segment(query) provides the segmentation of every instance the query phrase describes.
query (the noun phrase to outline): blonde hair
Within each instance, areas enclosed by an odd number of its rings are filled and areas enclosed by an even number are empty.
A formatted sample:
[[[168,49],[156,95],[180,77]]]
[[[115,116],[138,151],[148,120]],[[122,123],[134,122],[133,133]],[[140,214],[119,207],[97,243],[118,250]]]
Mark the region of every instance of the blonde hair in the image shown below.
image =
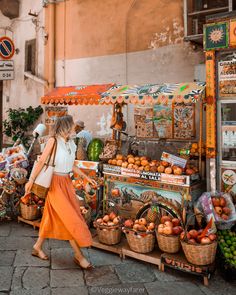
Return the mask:
[[[52,129],[52,136],[62,136],[67,133],[70,133],[74,125],[73,117],[71,115],[68,115],[60,117],[57,118],[55,123]]]

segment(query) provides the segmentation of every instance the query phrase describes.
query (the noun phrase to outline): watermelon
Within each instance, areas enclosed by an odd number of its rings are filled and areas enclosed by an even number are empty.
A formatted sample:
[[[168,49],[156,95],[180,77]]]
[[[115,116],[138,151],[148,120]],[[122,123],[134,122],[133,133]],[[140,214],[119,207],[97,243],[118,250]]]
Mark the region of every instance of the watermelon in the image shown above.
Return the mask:
[[[103,149],[103,145],[104,147],[102,140],[95,138],[90,142],[87,150],[88,160],[93,161],[99,161],[99,155],[102,153]]]

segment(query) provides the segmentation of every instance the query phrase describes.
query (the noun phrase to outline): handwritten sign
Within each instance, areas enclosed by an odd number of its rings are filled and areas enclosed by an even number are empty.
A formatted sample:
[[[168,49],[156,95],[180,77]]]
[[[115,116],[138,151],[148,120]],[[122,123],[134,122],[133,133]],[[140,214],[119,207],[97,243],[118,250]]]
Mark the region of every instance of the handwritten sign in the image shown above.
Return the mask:
[[[165,161],[171,164],[171,165],[175,165],[180,167],[185,168],[186,164],[187,164],[187,160],[176,156],[165,152],[163,152],[161,158],[161,160]]]

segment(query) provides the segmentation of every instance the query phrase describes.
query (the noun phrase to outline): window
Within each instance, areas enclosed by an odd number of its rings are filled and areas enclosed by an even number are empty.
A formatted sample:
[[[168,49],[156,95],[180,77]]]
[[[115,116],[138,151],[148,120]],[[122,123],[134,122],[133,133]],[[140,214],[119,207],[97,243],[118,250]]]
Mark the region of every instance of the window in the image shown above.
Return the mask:
[[[25,42],[25,70],[26,72],[30,72],[31,74],[35,75],[36,61],[36,39],[32,39],[34,40],[29,40]]]

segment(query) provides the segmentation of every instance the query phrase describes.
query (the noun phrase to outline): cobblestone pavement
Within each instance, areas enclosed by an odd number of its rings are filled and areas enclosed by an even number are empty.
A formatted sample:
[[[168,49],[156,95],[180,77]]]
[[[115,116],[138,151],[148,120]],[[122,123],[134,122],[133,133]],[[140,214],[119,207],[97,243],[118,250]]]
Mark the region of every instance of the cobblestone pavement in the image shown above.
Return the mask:
[[[12,223],[0,223],[0,294],[23,295],[45,295],[51,294],[59,295],[116,294],[126,294],[175,295],[183,294],[200,295],[225,295],[236,294],[236,284],[230,284],[224,281],[220,276],[216,274],[211,278],[209,287],[204,287],[201,278],[184,273],[175,271],[169,269],[164,273],[160,272],[155,266],[130,259],[121,260],[117,255],[105,252],[95,249],[90,249],[83,251],[96,267],[93,271],[83,271],[76,266],[73,262],[73,255],[68,242],[63,241],[49,240],[45,243],[45,250],[50,257],[50,261],[43,261],[37,258],[31,256],[31,248],[37,236],[37,231],[28,225],[11,222]]]

